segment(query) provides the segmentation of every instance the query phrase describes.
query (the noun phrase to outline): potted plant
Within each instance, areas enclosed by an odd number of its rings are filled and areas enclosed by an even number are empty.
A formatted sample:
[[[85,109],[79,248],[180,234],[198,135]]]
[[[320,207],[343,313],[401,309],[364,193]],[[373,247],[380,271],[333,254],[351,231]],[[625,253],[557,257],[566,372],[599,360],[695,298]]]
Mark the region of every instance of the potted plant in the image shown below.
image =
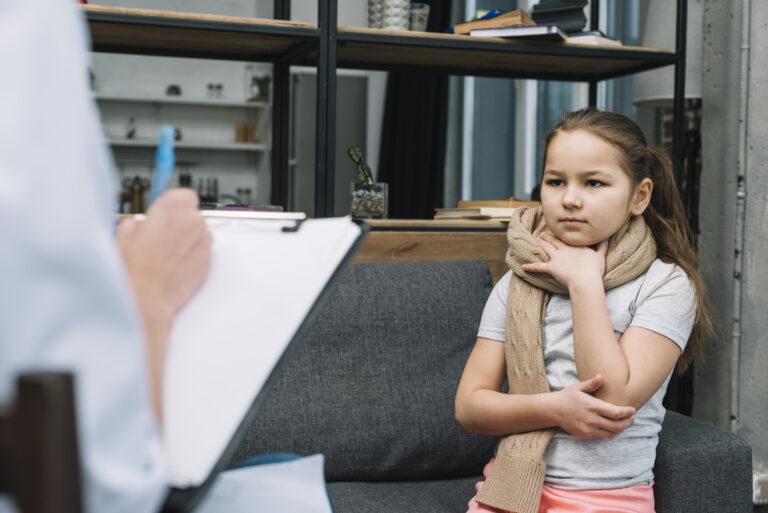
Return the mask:
[[[367,164],[360,148],[352,145],[348,150],[349,157],[357,166],[358,181],[351,183],[351,216],[362,219],[368,218],[379,219],[387,217],[388,189],[387,184],[374,181],[370,168]]]

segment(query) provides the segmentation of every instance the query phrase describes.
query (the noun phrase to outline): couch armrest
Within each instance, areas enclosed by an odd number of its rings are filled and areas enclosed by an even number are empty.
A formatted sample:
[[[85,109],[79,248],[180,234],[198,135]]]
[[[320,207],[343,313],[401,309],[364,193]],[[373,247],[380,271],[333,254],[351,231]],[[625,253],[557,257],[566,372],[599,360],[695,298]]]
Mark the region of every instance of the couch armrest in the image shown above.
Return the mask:
[[[656,461],[654,469],[656,508],[657,513],[722,513],[752,513],[752,459],[750,446],[741,438],[716,426],[673,412],[667,412],[659,438]]]

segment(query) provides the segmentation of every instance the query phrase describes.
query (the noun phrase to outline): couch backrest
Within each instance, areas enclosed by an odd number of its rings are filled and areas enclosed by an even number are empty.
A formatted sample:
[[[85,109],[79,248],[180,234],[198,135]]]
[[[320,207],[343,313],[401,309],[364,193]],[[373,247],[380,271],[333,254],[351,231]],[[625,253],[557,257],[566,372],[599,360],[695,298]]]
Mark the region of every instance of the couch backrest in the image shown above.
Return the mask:
[[[474,344],[483,307],[492,287],[491,276],[486,264],[479,261],[429,264],[357,264],[348,269],[281,370],[257,420],[251,425],[234,461],[266,452],[324,453],[326,460],[326,476],[329,481],[409,479],[478,475],[492,453],[495,438],[464,434],[454,420],[454,396],[463,367]]]

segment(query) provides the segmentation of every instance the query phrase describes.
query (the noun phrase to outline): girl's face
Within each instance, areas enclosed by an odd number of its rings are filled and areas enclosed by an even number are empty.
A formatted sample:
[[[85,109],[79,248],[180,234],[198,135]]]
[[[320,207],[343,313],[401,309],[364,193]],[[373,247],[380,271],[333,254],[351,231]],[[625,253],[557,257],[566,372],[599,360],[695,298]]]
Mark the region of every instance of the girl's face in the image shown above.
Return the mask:
[[[571,246],[592,246],[605,240],[618,231],[631,215],[641,215],[650,201],[652,189],[652,181],[646,177],[636,188],[621,166],[621,153],[616,147],[588,131],[579,129],[560,133],[553,138],[548,147],[541,190],[541,199],[544,217],[548,227],[556,237]]]

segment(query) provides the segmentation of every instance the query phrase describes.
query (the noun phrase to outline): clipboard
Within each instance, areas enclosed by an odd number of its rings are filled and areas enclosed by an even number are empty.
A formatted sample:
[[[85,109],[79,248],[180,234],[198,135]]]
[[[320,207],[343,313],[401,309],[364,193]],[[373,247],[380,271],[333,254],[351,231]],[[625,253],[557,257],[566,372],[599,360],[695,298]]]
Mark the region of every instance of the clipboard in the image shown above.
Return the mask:
[[[165,440],[171,468],[172,486],[161,511],[168,513],[180,513],[192,510],[203,497],[219,473],[226,468],[249,427],[258,415],[279,370],[298,344],[306,330],[368,232],[368,225],[353,222],[350,217],[307,220],[264,220],[221,218],[210,214],[206,220],[214,235],[214,243],[211,273],[205,285],[178,317],[171,338],[164,386]],[[249,335],[263,333],[265,338],[283,334],[287,338],[275,342],[273,361],[255,362],[263,365],[261,377],[243,376],[241,362],[232,360],[232,353],[242,348],[253,357],[263,347],[251,347],[248,340],[237,340],[229,347],[228,341],[206,340],[200,326],[210,329],[216,318],[202,320],[197,318],[207,305],[227,311],[228,302],[236,302],[242,307],[243,296],[252,295],[254,305],[271,305],[275,311],[266,315],[268,308],[260,313],[260,319],[272,319],[266,325],[249,328]],[[200,384],[182,368],[186,365],[200,369],[201,361],[195,359],[227,352],[232,372],[222,373],[211,360],[212,370],[203,369],[203,373],[219,374],[220,382],[213,385],[214,390],[208,390],[211,376],[202,376]],[[219,298],[232,262],[245,268],[252,257],[260,260],[253,263],[256,274],[248,276],[238,285],[239,293],[225,298]],[[195,388],[209,398],[218,394],[221,400],[213,404],[201,397],[199,422],[195,422],[195,412],[187,411],[196,401]],[[225,426],[218,416],[224,409],[228,412],[242,411]],[[261,284],[270,283],[269,290],[248,290],[259,285],[258,276],[265,276]],[[206,435],[205,426],[216,414],[216,429]],[[310,269],[296,270],[296,262],[314,262]],[[232,395],[240,397],[236,405],[221,405]],[[207,444],[198,460],[185,452],[198,450]],[[270,245],[262,248],[266,256],[255,254],[259,241]],[[306,249],[302,255],[284,254],[298,247]],[[304,302],[292,310],[290,304],[300,296]],[[230,250],[239,241],[239,254],[234,256]],[[323,269],[322,276],[313,277],[317,269]],[[200,443],[186,448],[191,440],[196,440]],[[243,309],[230,314],[243,316]],[[195,353],[195,347],[202,348],[200,354]],[[272,296],[279,292],[283,297]]]

